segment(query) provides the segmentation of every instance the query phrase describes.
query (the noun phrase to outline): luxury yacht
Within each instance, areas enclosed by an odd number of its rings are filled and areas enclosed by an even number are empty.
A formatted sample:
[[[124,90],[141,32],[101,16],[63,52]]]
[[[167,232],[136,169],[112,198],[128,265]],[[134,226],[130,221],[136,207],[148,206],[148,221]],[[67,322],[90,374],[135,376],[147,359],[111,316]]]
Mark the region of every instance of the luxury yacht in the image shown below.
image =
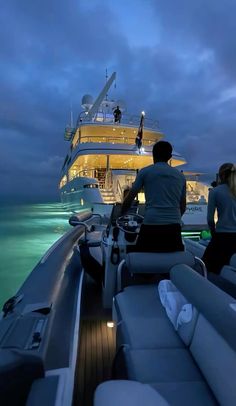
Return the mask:
[[[82,104],[83,111],[79,114],[76,126],[67,126],[64,139],[70,143],[69,151],[64,161],[59,187],[62,201],[68,208],[77,211],[86,208],[90,208],[99,203],[110,204],[122,201],[124,192],[134,181],[138,170],[152,163],[152,149],[154,144],[165,136],[160,130],[158,122],[147,117],[143,111],[137,116],[127,114],[122,101],[109,100],[108,92],[116,77],[115,71],[108,80],[94,102],[91,95],[83,95]],[[200,181],[198,173],[186,172],[187,186],[187,209],[183,221],[186,226],[206,225],[206,208],[208,192],[208,187]],[[178,167],[186,163],[185,158],[175,151],[169,165]],[[113,113],[118,105],[121,113],[121,119],[116,121]],[[140,203],[144,202],[144,194],[140,193],[138,197]]]

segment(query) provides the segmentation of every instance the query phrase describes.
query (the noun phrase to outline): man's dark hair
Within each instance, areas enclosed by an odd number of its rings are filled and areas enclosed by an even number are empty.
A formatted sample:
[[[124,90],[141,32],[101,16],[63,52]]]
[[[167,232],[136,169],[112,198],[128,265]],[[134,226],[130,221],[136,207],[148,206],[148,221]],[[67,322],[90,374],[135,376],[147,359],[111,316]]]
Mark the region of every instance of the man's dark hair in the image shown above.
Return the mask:
[[[153,147],[153,152],[152,150],[153,156],[154,163],[155,162],[167,162],[172,156],[172,146],[169,142],[165,141],[158,141]]]

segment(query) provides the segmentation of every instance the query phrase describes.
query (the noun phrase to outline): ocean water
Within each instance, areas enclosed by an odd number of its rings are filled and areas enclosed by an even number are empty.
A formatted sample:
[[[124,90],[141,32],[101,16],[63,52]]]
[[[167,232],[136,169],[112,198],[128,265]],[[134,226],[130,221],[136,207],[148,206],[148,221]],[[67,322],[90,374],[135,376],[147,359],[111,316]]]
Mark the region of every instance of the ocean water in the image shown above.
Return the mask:
[[[4,302],[16,293],[22,283],[50,246],[64,234],[71,227],[68,222],[70,215],[69,211],[65,211],[61,203],[47,203],[49,204],[0,205],[0,311]]]

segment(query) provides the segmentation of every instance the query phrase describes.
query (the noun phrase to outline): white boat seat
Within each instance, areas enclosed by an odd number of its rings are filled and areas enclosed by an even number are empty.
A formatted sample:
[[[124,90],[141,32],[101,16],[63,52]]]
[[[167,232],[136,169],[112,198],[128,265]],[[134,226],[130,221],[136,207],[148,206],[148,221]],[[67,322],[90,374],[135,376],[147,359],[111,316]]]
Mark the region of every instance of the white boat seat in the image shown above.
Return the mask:
[[[148,337],[152,336],[152,322],[137,331],[136,342],[129,341],[123,345],[123,361],[125,365],[126,379],[136,380],[146,384],[149,383],[153,387],[173,406],[187,405],[204,406],[220,404],[225,405],[236,404],[236,388],[235,384],[236,364],[236,329],[232,327],[236,325],[236,304],[235,300],[189,267],[185,265],[176,265],[170,272],[171,280],[176,287],[197,310],[197,317],[192,326],[192,332],[186,342],[179,330],[175,331],[172,325],[173,332],[178,334],[183,342],[183,347],[160,345],[157,339],[156,348],[148,347],[147,341],[144,348],[137,348],[136,343],[140,341],[138,334]],[[148,300],[148,296],[135,298],[134,290],[138,286],[132,286],[119,293],[116,298],[120,313],[120,319],[117,326],[126,325],[129,332],[130,319],[138,325],[143,323],[144,316],[148,309],[144,303]],[[156,323],[161,334],[163,318],[157,305],[157,312]],[[119,299],[122,295],[126,296],[126,310],[123,302]],[[154,311],[150,306],[150,319],[154,316]],[[149,305],[153,306],[153,299],[149,301]],[[146,307],[142,314],[142,306]]]
[[[85,244],[89,247],[97,247],[101,246],[102,240],[102,234],[103,230],[98,230],[100,231],[93,231],[89,233],[86,233],[86,240],[84,236],[79,239],[78,243],[81,244]]]
[[[180,252],[162,253],[133,252],[126,254],[126,258],[120,264],[117,270],[117,292],[121,291],[124,284],[123,280],[127,274],[127,273],[132,276],[135,274],[160,274],[169,273],[172,267],[178,264],[185,264],[194,267],[196,263],[196,259],[192,253],[187,251],[178,251]]]
[[[133,348],[182,348],[190,343],[199,313],[194,308],[192,320],[187,325],[183,325],[178,328],[178,332],[173,329],[173,326],[166,314],[165,308],[163,307],[159,298],[157,284],[154,285],[135,285],[127,287],[114,298],[113,305],[113,318],[116,322],[117,326],[117,335],[116,339],[117,349],[124,345],[127,345]]]
[[[224,265],[221,270],[220,274],[209,273],[208,275],[208,279],[217,286],[230,295],[234,298],[236,298],[236,254],[235,254],[231,257],[229,265]]]
[[[196,241],[194,241],[188,238],[187,237],[184,241],[185,249],[190,252],[195,256],[202,258],[203,255],[205,251],[206,247],[206,246],[203,245]]]
[[[193,254],[187,251],[179,251],[181,252],[161,253],[133,252],[126,254],[126,266],[130,274],[139,273],[169,273],[170,269],[175,265],[180,264],[185,264],[191,267],[195,266],[195,260]]]
[[[236,285],[236,268],[233,267],[228,265],[224,265],[220,273],[220,276],[226,280]]]
[[[95,393],[94,402],[94,406],[141,406],[145,405],[150,406],[168,406],[169,404],[158,392],[149,385],[143,384],[136,381],[118,380],[113,381],[108,381],[103,383],[98,386]]]

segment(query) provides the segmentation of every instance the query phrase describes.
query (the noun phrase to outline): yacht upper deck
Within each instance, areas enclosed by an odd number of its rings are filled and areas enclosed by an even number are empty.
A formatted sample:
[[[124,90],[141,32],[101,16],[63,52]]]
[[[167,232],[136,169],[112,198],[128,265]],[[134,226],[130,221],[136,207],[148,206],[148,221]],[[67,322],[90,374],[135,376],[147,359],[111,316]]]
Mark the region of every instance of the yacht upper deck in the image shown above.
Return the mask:
[[[65,133],[65,140],[71,141],[73,150],[78,144],[85,143],[101,143],[126,144],[135,145],[135,140],[138,133],[139,123],[140,117],[136,116],[123,115],[120,123],[114,122],[114,118],[112,119],[110,114],[109,116],[104,113],[100,113],[92,118],[94,119],[89,119],[85,113],[83,112],[79,117],[76,129],[74,129],[67,127]],[[145,126],[143,129],[142,145],[146,146],[150,146],[162,138],[163,138],[163,134],[159,129],[158,122],[150,119],[145,120]]]

